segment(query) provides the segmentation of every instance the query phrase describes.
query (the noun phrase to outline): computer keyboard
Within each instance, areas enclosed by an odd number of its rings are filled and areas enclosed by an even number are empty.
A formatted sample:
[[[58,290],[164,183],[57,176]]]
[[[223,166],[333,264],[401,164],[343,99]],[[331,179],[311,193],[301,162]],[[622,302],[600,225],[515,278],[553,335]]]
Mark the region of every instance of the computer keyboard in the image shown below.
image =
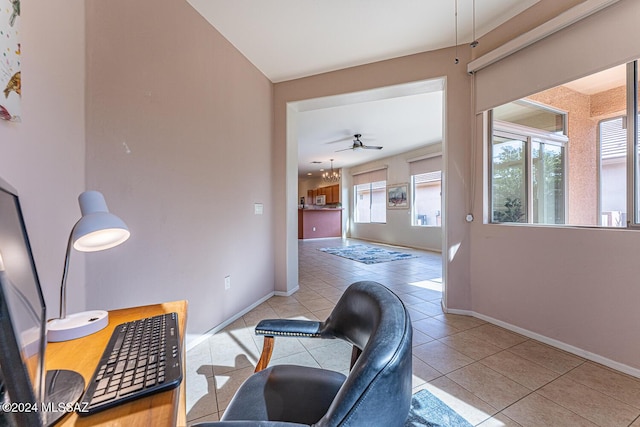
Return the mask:
[[[81,400],[79,415],[88,415],[116,405],[178,386],[182,379],[181,353],[177,313],[170,313],[121,324],[116,327]]]

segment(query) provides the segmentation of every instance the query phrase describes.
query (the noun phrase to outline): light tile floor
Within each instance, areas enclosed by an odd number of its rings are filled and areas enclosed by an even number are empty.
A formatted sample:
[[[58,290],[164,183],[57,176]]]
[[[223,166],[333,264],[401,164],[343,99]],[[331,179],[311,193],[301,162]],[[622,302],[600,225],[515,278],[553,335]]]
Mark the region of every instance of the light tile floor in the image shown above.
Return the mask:
[[[219,420],[238,386],[252,373],[263,343],[253,333],[254,326],[263,318],[292,318],[324,320],[346,287],[357,280],[375,280],[389,287],[401,297],[410,311],[414,329],[413,344],[413,390],[427,389],[453,408],[473,425],[485,427],[596,426],[608,427],[625,426],[640,427],[640,380],[541,343],[472,317],[444,314],[441,309],[441,254],[405,249],[419,257],[413,259],[368,265],[320,252],[317,248],[362,243],[354,240],[324,239],[299,242],[300,290],[290,297],[273,297],[187,353],[187,417],[190,423]],[[351,354],[350,345],[339,341],[287,338],[277,340],[271,364],[294,364],[326,368],[346,372]]]

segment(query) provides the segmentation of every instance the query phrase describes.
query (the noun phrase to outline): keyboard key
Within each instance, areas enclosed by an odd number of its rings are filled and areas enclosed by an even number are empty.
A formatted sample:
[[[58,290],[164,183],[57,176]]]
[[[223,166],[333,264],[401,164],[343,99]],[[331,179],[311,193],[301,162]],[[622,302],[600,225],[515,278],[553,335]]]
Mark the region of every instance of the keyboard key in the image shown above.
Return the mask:
[[[101,380],[100,381],[96,387],[96,390],[105,390],[109,382],[109,378],[105,378]]]
[[[100,396],[92,398],[91,405],[94,406],[103,402],[114,399],[117,395],[117,393],[116,392],[112,392],[110,393],[104,394]]]
[[[143,389],[143,387],[142,383],[138,383],[140,384],[134,384],[126,388],[121,389],[120,391],[120,395],[126,395],[142,389]]]

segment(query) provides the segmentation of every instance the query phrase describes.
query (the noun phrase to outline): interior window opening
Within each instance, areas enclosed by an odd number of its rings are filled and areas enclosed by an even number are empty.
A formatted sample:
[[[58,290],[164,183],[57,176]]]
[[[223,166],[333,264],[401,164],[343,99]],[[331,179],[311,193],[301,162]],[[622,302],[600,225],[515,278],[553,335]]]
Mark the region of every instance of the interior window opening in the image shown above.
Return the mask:
[[[494,108],[491,112],[491,131],[489,149],[489,191],[490,221],[496,223],[560,224],[597,227],[627,227],[638,223],[640,212],[638,200],[640,196],[638,172],[640,161],[638,145],[637,84],[637,64],[633,61],[526,97]],[[635,106],[630,112],[627,105]],[[626,205],[632,200],[631,209]]]

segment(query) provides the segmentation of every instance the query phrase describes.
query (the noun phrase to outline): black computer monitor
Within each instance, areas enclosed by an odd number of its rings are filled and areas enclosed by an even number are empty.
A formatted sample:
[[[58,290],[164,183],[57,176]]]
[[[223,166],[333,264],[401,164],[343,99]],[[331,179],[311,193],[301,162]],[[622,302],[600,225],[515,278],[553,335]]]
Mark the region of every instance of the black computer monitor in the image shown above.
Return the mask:
[[[46,344],[46,308],[16,190],[0,178],[0,382],[4,399],[0,417],[0,425],[34,426],[51,425],[64,415],[57,403],[70,403],[74,399],[78,399],[84,387],[84,382],[79,374],[71,371],[44,371],[44,359]]]
[[[15,411],[1,411],[11,422],[21,425],[42,425],[42,418],[40,414],[41,405],[44,400],[44,354],[46,342],[46,307],[36,271],[17,193],[10,185],[0,179],[0,370],[5,390],[12,404],[16,406]]]

